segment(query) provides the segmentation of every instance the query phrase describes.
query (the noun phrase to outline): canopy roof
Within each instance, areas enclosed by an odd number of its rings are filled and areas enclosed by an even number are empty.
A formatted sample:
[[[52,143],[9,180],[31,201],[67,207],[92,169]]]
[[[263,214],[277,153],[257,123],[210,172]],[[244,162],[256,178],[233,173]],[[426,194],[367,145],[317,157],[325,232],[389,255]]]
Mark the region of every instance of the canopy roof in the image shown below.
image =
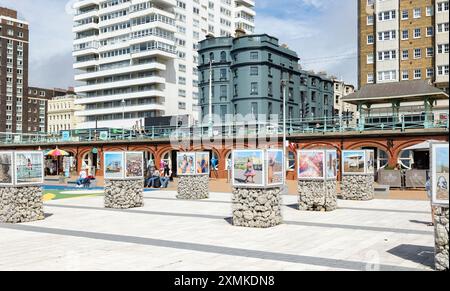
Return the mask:
[[[376,104],[390,103],[393,101],[408,102],[423,101],[425,97],[430,97],[434,99],[448,99],[449,95],[440,89],[433,86],[426,80],[415,80],[411,81],[405,81],[388,83],[378,84],[370,84],[366,85],[356,92],[347,96],[343,97],[343,101],[353,104],[357,104],[361,102]]]
[[[430,150],[432,142],[433,143],[442,143],[442,141],[434,140],[427,140],[427,141],[414,145],[404,149],[404,150],[421,151],[426,151]]]

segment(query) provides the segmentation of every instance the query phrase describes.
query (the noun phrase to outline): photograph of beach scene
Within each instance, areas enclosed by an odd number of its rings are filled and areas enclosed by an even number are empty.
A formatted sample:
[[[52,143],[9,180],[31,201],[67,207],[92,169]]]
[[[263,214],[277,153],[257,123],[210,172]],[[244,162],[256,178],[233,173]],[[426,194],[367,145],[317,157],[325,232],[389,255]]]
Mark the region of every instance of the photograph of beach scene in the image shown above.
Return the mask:
[[[252,187],[265,187],[264,178],[264,150],[235,150],[232,155],[233,161],[233,186],[237,187],[241,186]]]
[[[298,152],[298,175],[299,179],[324,179],[324,166],[325,151],[321,150],[303,150]]]
[[[125,155],[125,170],[126,168],[125,177],[128,178],[143,178],[144,176],[144,162],[143,153],[141,152],[126,152]]]
[[[366,170],[365,167],[365,151],[344,151],[342,155],[343,170],[343,174],[364,174]]]
[[[284,171],[283,162],[283,151],[281,150],[267,150],[267,183],[266,181],[267,186],[281,185],[284,184],[284,178],[283,169]]]
[[[43,167],[44,161],[42,152],[15,152],[15,168],[16,166],[15,183],[16,185],[37,184],[42,184],[44,180],[44,172]]]
[[[12,166],[13,153],[11,152],[0,152],[0,185],[12,185],[13,183],[13,164]]]
[[[104,155],[104,166],[105,164],[104,177],[106,179],[122,179],[124,176],[124,157],[122,152],[106,152]]]

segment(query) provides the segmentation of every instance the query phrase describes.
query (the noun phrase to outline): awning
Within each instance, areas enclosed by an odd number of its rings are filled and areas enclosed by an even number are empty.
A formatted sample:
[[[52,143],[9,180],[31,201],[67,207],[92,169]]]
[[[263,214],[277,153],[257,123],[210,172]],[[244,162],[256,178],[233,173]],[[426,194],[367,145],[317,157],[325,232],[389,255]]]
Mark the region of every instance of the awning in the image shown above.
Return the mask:
[[[430,150],[432,142],[433,143],[440,143],[443,141],[433,140],[429,140],[412,146],[404,149],[404,150],[421,151],[426,151]]]

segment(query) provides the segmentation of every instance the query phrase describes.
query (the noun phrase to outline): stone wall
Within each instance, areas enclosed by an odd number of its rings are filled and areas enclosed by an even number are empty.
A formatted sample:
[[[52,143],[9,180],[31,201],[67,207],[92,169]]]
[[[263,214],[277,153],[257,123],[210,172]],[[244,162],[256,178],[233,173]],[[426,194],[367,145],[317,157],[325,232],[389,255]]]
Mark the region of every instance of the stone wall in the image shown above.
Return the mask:
[[[144,180],[105,180],[105,195],[104,199],[105,204],[105,208],[126,209],[140,207],[144,206],[144,195],[143,197],[144,189]]]
[[[200,175],[198,176],[180,176],[178,186],[178,190],[177,199],[190,200],[194,200],[205,199],[209,198],[209,175]]]
[[[281,200],[282,188],[257,189],[241,188],[234,188],[233,191],[232,205],[233,217],[233,225],[242,227],[265,228],[273,227],[282,223]]]
[[[448,206],[446,207],[434,206],[435,230],[435,266],[436,270],[441,271],[448,271],[449,269],[449,215],[449,210]]]
[[[374,175],[345,175],[342,177],[341,192],[342,199],[347,200],[355,200],[366,201],[374,199]]]
[[[27,187],[0,187],[0,223],[21,223],[37,221],[44,219],[43,202],[42,198],[43,194],[41,187],[33,186]]]
[[[321,181],[313,180],[308,181],[298,181],[299,205],[299,210],[306,211],[332,211],[337,209],[337,199],[336,186],[337,182],[334,180]]]

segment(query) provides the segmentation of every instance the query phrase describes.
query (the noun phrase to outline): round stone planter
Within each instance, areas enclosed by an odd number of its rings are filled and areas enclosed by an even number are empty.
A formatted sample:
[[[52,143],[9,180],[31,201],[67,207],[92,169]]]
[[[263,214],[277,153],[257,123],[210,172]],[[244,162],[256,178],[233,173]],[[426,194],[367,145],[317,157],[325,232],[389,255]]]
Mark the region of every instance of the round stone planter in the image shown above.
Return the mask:
[[[177,199],[184,200],[192,200],[209,199],[209,175],[199,175],[197,176],[181,176],[179,179],[177,197]]]
[[[343,175],[342,180],[341,189],[342,191],[341,195],[343,200],[349,200],[366,201],[374,199],[374,174],[368,175],[364,175]]]
[[[45,219],[43,208],[43,194],[42,187],[38,186],[18,186],[14,187],[0,187],[0,223],[21,223],[37,221]]]
[[[336,188],[337,182],[334,180],[309,180],[307,181],[303,180],[298,182],[299,204],[299,210],[304,211],[333,211],[337,209],[337,197]]]
[[[127,209],[140,207],[144,207],[144,182],[143,178],[138,180],[105,180],[105,193],[104,200],[105,208],[122,209]]]
[[[449,209],[447,205],[446,207],[440,206],[434,206],[435,232],[435,266],[436,270],[441,271],[448,271],[449,269],[449,214]]]
[[[257,228],[267,228],[276,226],[282,223],[281,200],[281,196],[282,192],[281,188],[254,189],[248,188],[234,188],[232,201],[233,221],[234,226]]]

